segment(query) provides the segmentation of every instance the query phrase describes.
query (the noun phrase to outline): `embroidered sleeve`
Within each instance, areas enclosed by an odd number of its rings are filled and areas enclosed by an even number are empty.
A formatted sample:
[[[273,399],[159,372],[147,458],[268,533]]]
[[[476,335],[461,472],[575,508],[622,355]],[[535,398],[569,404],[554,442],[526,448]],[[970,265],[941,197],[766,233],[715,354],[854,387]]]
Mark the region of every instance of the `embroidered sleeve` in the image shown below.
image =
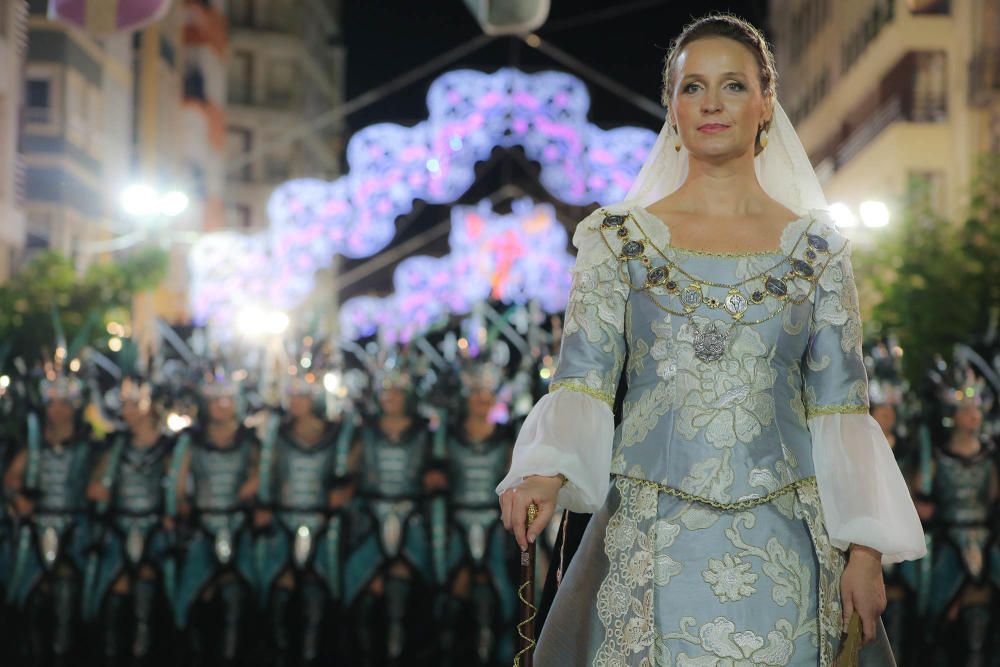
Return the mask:
[[[566,312],[559,362],[551,390],[565,389],[585,393],[612,406],[625,356],[625,311],[629,288],[620,275],[620,262],[601,236],[600,224],[605,217],[601,209],[582,221],[573,240],[581,250],[574,270],[572,286]]]
[[[606,213],[600,209],[580,223],[574,241],[579,251],[566,313],[559,363],[549,394],[537,403],[527,417],[517,437],[508,474],[497,487],[498,495],[517,485],[527,476],[562,474],[568,482],[559,492],[559,505],[576,512],[594,512],[601,506],[608,491],[614,425],[612,407],[625,356],[625,310],[629,289],[619,274],[619,261],[600,235],[600,226]]]
[[[868,414],[868,386],[861,348],[862,334],[858,297],[850,261],[849,248],[845,242],[818,278],[808,344],[803,360],[804,391],[803,396],[807,417],[834,414]]]

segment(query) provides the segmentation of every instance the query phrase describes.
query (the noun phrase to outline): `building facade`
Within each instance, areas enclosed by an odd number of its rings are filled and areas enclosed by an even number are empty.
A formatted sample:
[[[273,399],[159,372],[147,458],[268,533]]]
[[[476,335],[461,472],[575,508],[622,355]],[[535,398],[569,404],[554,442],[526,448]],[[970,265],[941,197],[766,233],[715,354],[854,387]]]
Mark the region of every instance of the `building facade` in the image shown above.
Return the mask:
[[[25,169],[25,204],[27,249],[53,249],[84,265],[98,255],[103,243],[125,231],[116,215],[117,194],[128,180],[132,162],[133,95],[132,36],[126,34],[97,39],[84,31],[47,19],[45,0],[31,0],[26,64],[24,74],[24,118],[21,129],[21,145]]]
[[[903,194],[910,179],[920,179],[928,185],[934,205],[941,213],[955,219],[965,210],[967,188],[980,154],[1000,149],[1000,4],[993,0],[770,0],[770,27],[779,73],[779,98],[798,130],[831,202],[841,202],[854,212],[863,200],[892,202]]]
[[[343,122],[333,123],[314,130],[308,128],[309,121],[343,102],[344,78],[344,50],[330,39],[340,33],[340,9],[337,0],[228,0],[227,12],[230,28],[230,53],[227,82],[227,226],[234,229],[259,230],[267,226],[266,204],[273,189],[286,180],[303,176],[331,179],[339,175]],[[302,129],[301,136],[288,141],[288,133]]]
[[[27,3],[19,0],[11,0],[0,4],[0,281],[4,281],[15,267],[15,263],[24,248],[26,238],[24,216],[22,208],[23,182],[18,142],[23,90],[24,57],[27,41]]]

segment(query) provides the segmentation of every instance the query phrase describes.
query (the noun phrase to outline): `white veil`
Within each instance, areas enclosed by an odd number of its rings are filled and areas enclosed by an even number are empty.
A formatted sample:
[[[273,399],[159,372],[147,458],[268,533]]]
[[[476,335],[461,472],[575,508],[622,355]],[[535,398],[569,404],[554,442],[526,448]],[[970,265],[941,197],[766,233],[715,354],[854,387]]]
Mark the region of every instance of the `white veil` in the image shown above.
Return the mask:
[[[783,205],[801,215],[812,209],[826,209],[827,202],[817,177],[799,138],[786,114],[776,100],[766,148],[755,157],[755,170],[760,184],[768,194]],[[626,201],[643,206],[648,206],[675,191],[683,184],[688,172],[688,151],[683,146],[679,152],[674,147],[670,123],[667,119],[636,179],[626,195]]]

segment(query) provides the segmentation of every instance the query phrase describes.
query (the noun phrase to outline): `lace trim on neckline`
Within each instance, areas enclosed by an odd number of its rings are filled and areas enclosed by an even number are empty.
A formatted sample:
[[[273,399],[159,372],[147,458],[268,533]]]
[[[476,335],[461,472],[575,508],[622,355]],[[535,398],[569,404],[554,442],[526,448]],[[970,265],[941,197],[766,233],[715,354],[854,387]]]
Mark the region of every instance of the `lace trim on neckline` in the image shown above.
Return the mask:
[[[788,222],[782,230],[778,247],[759,251],[713,251],[680,247],[672,244],[672,238],[669,226],[662,218],[653,214],[643,207],[635,205],[632,210],[638,211],[655,224],[653,230],[646,230],[647,236],[665,251],[671,251],[678,254],[709,257],[732,258],[764,257],[778,255],[791,255],[800,237],[815,220],[816,216],[814,211],[809,211],[795,219]]]

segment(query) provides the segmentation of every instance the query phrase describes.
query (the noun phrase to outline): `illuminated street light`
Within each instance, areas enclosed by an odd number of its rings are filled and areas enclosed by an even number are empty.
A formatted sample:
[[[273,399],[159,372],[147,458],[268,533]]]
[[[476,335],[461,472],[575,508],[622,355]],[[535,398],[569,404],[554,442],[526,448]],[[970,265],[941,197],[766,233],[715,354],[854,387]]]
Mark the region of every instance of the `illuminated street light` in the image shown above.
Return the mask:
[[[146,185],[137,184],[126,187],[121,194],[120,201],[122,208],[128,215],[138,217],[143,217],[151,215],[157,211],[159,198],[156,192],[153,188]]]
[[[189,197],[184,193],[178,190],[172,190],[162,193],[145,184],[133,184],[123,190],[120,197],[121,206],[125,213],[133,217],[142,218],[160,215],[170,218],[180,215],[186,211],[189,205]]]
[[[164,194],[159,200],[158,204],[160,213],[165,216],[170,217],[175,217],[185,212],[189,205],[189,197],[181,191],[173,190]]]
[[[269,310],[257,307],[247,307],[240,312],[236,322],[238,330],[247,337],[259,337],[269,335],[280,335],[286,330],[289,324],[289,318],[287,314],[276,310]]]
[[[858,220],[848,206],[841,202],[830,204],[829,211],[831,216],[838,227],[845,228],[853,227],[858,224]]]
[[[865,201],[860,204],[859,210],[862,223],[867,227],[874,228],[884,227],[890,223],[890,212],[888,207],[883,201]]]

